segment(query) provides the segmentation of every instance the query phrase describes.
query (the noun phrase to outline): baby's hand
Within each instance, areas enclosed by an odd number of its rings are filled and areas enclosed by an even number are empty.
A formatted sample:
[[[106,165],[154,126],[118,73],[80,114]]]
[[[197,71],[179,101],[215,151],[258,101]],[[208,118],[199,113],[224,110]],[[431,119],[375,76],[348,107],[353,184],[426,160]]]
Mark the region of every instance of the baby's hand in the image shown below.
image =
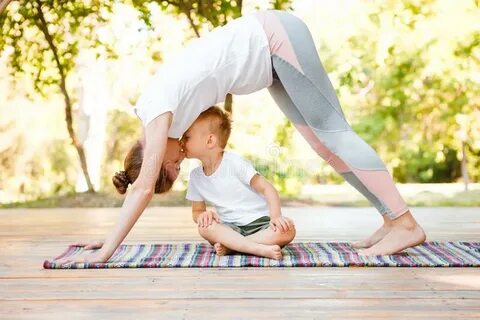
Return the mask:
[[[198,217],[198,218],[197,222],[199,227],[207,227],[212,224],[213,220],[214,220],[218,223],[220,223],[220,219],[217,213],[212,211],[207,211],[209,210],[205,211]]]
[[[275,231],[279,230],[283,233],[287,232],[291,229],[293,229],[294,225],[293,221],[289,218],[281,216],[277,217],[275,217],[271,218],[270,224],[271,228]]]

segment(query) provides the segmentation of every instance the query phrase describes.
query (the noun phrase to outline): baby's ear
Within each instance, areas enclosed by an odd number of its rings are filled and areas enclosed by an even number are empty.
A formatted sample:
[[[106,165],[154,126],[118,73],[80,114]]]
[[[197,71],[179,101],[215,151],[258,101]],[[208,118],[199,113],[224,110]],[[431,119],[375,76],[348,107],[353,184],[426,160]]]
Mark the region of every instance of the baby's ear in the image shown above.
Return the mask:
[[[216,146],[217,144],[217,137],[213,134],[209,134],[207,138],[207,146],[212,148]]]

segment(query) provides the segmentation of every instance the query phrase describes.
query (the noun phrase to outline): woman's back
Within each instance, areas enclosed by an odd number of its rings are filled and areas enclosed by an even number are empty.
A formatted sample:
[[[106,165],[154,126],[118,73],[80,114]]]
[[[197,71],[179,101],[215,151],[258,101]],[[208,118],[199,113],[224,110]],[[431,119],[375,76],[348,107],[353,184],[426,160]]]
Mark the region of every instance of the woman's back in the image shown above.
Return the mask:
[[[167,111],[174,112],[173,122],[169,132],[169,137],[179,138],[202,111],[214,104],[224,101],[226,93],[241,94],[248,94],[269,86],[272,81],[272,70],[270,53],[266,36],[260,23],[254,15],[249,15],[233,20],[223,27],[219,27],[202,37],[192,41],[176,56],[164,63],[155,74],[149,87],[140,98],[136,107],[136,113],[145,125],[159,115]]]

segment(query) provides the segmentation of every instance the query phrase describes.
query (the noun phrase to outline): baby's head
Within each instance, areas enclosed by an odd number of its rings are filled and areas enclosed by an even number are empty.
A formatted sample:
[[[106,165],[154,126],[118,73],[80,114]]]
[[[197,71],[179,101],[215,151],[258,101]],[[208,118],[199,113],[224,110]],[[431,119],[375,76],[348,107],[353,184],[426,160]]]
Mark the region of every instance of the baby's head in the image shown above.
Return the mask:
[[[210,155],[210,154],[223,151],[228,141],[231,131],[231,121],[229,115],[219,107],[213,106],[201,113],[195,121],[185,133],[182,138],[183,145],[186,153],[186,158],[199,158]]]

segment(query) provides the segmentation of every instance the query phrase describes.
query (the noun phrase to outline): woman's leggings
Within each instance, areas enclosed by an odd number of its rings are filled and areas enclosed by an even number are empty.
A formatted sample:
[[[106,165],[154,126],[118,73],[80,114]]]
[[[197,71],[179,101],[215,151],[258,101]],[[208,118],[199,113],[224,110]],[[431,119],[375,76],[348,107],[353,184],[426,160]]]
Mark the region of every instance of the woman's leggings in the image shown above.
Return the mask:
[[[315,151],[353,186],[369,200],[382,215],[386,214],[391,220],[397,218],[409,209],[398,191],[385,165],[373,149],[354,132],[346,120],[333,87],[321,63],[312,37],[306,25],[302,20],[287,12],[274,10],[255,13],[257,17],[261,22],[268,38],[272,58],[274,83],[268,89],[277,104]]]

